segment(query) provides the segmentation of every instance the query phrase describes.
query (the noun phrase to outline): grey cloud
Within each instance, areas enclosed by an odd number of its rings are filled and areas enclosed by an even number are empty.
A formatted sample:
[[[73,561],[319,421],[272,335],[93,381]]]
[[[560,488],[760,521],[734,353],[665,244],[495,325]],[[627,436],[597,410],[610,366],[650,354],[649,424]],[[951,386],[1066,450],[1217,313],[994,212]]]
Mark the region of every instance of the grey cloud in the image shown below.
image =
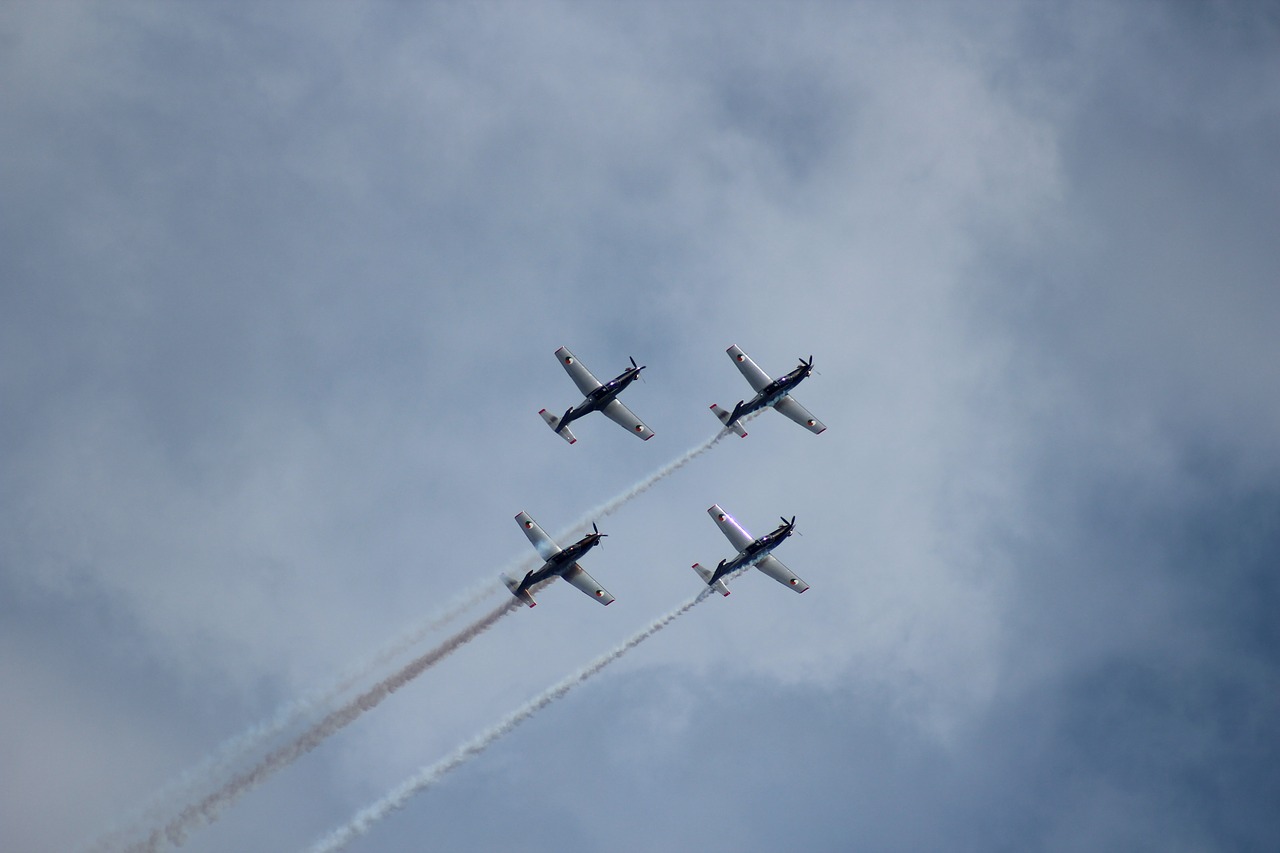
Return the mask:
[[[829,849],[1269,846],[1273,605],[1275,248],[1275,20],[1266,7],[825,6],[641,7],[332,5],[238,9],[60,3],[5,10],[0,161],[0,357],[0,579],[11,646],[3,745],[43,777],[0,796],[0,825],[26,849],[61,849],[108,823],[218,742],[368,653],[461,590],[529,552],[510,518],[522,507],[555,529],[710,435],[708,405],[746,394],[723,349],[738,342],[771,371],[814,353],[820,371],[796,395],[832,427],[816,440],[773,414],[611,517],[588,569],[620,597],[615,607],[587,609],[566,586],[509,621],[238,805],[192,849],[265,849],[304,843],[691,592],[690,563],[728,555],[702,510],[719,500],[755,529],[794,511],[804,533],[782,556],[814,589],[790,598],[759,575],[685,620],[375,830],[365,850],[438,839],[444,847]],[[557,443],[534,413],[575,396],[550,354],[566,343],[603,375],[634,355],[651,367],[628,401],[658,434],[644,445],[586,421],[575,448]],[[79,746],[42,766],[21,733],[38,724],[40,737]]]

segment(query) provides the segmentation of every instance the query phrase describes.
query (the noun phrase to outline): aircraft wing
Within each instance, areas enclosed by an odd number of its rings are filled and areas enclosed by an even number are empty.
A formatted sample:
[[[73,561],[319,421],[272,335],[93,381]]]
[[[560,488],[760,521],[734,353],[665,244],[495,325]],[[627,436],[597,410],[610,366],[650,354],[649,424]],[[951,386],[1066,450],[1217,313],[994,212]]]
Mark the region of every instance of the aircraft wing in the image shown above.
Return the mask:
[[[707,511],[713,520],[738,552],[742,552],[755,539],[717,504],[713,504]]]
[[[601,386],[601,382],[565,347],[560,347],[555,353],[561,364],[584,396]]]
[[[825,431],[826,425],[814,417],[810,412],[791,396],[787,395],[773,405],[776,410],[815,434],[820,434]]]
[[[802,593],[809,588],[808,584],[799,578],[777,558],[770,554],[755,565],[763,573],[794,590],[798,593]]]
[[[773,381],[771,377],[757,366],[751,358],[737,345],[732,345],[727,351],[732,360],[749,383],[755,392],[759,392]]]
[[[605,415],[625,429],[646,441],[653,437],[654,433],[641,421],[625,405],[615,398],[602,410]]]
[[[525,534],[543,560],[548,560],[562,550],[542,529],[530,516],[527,512],[521,511],[515,518]]]
[[[583,592],[606,606],[615,600],[614,596],[602,587],[578,564],[574,563],[563,575],[566,580]]]

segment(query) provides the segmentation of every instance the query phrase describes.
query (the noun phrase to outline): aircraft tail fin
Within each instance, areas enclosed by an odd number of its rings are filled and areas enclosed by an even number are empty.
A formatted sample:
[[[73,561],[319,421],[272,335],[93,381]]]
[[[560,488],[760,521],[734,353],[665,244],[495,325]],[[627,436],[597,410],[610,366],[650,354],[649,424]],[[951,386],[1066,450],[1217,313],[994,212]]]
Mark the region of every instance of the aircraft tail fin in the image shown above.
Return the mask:
[[[576,443],[576,438],[567,426],[561,426],[561,419],[543,409],[538,413],[546,423],[558,434],[570,444]]]
[[[709,584],[711,588],[725,596],[729,596],[730,592],[723,580],[716,580],[714,584],[710,583],[713,576],[712,571],[703,567],[698,563],[694,563],[692,567],[705,584]]]
[[[746,437],[747,433],[740,423],[735,422],[730,425],[731,413],[725,410],[716,404],[713,403],[710,407],[713,412],[727,428],[731,429],[737,433],[740,437]]]
[[[536,602],[528,590],[519,582],[505,574],[501,576],[506,586],[513,595],[525,603],[531,608],[536,606]]]

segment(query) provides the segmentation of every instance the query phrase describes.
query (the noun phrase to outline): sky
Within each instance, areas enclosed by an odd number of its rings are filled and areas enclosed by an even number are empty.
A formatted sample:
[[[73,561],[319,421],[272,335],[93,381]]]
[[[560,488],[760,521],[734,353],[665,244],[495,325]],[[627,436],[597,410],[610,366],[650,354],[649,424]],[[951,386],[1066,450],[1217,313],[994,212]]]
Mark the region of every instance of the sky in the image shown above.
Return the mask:
[[[754,572],[697,606],[375,826],[350,850],[1269,850],[1280,844],[1280,370],[1280,16],[1270,3],[182,3],[19,2],[0,6],[0,848],[34,853],[89,847],[115,829],[156,825],[138,810],[224,743],[355,670],[370,684],[399,665],[366,663],[449,606],[534,555],[512,518],[521,509],[557,533],[717,433],[709,407],[750,396],[724,350],[737,343],[774,376],[813,354],[816,370],[795,396],[830,428],[818,437],[769,411],[598,522],[609,538],[582,563],[618,600],[602,609],[561,581],[434,666],[191,833],[183,850],[302,850],[429,764],[698,593],[692,562],[713,565],[732,551],[704,510],[718,502],[757,536],[794,514],[800,530],[777,553],[812,589],[799,596]],[[604,379],[636,360],[648,368],[623,399],[656,433],[644,443],[593,414],[567,446],[537,416],[581,400],[552,353],[563,344]],[[500,586],[469,615],[402,654],[402,661],[504,600]]]

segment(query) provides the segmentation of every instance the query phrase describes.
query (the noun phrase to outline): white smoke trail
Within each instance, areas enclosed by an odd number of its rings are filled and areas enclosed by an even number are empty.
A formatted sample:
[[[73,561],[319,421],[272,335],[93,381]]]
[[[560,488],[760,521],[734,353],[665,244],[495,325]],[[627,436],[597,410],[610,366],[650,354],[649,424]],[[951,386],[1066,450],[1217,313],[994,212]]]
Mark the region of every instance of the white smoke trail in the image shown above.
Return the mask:
[[[575,533],[582,531],[599,519],[613,514],[626,504],[693,460],[711,449],[731,431],[723,428],[713,437],[695,446],[679,457],[641,480],[625,491],[587,512],[555,538],[567,538]],[[753,413],[742,421],[745,421],[759,413]]]
[[[404,806],[411,797],[439,781],[445,775],[483,752],[487,747],[523,722],[591,677],[706,599],[711,591],[705,588],[698,595],[655,621],[607,653],[537,696],[490,729],[464,744],[443,759],[422,769],[380,800],[362,810],[347,824],[335,830],[314,845],[311,853],[329,853],[343,848],[393,811]]]
[[[623,492],[587,512],[552,537],[556,542],[563,542],[585,531],[595,522],[616,512],[632,500],[713,447],[731,431],[723,428],[719,433],[694,447],[661,468],[637,482]],[[521,566],[516,577],[520,577],[531,568],[535,568],[540,561],[533,561]],[[752,413],[741,420],[745,422],[759,413]]]
[[[137,833],[142,824],[156,822],[166,806],[180,797],[190,797],[197,787],[228,772],[232,766],[262,744],[331,705],[363,679],[380,669],[434,632],[503,588],[496,580],[487,579],[455,599],[446,609],[422,622],[368,659],[349,669],[341,679],[329,687],[309,693],[280,707],[272,717],[225,741],[197,764],[167,784],[149,798],[148,803],[118,827],[108,830],[87,849],[92,853],[118,848],[124,838]],[[730,431],[722,429],[716,435],[694,447],[618,495],[586,513],[555,538],[563,540],[586,528],[596,520],[613,514],[629,502],[716,445]],[[515,561],[506,571],[515,571],[518,577],[541,561],[535,555]]]
[[[90,853],[115,849],[123,844],[125,838],[136,834],[144,823],[154,823],[172,802],[181,797],[190,797],[195,789],[225,774],[239,761],[262,744],[329,706],[371,673],[380,669],[418,643],[431,633],[448,624],[503,587],[494,579],[488,579],[453,600],[445,609],[435,614],[363,662],[348,669],[341,679],[330,686],[284,704],[269,718],[226,740],[199,762],[166,784],[149,798],[146,804],[116,826],[108,830],[87,848]]]
[[[191,827],[215,821],[223,809],[273,774],[313,749],[330,736],[378,705],[395,691],[450,654],[493,626],[504,616],[522,606],[518,600],[512,600],[473,622],[428,652],[420,656],[350,701],[331,712],[296,738],[274,750],[250,769],[235,776],[214,792],[182,809],[180,813],[164,825],[153,829],[146,839],[128,850],[154,853],[167,843],[181,845]]]

